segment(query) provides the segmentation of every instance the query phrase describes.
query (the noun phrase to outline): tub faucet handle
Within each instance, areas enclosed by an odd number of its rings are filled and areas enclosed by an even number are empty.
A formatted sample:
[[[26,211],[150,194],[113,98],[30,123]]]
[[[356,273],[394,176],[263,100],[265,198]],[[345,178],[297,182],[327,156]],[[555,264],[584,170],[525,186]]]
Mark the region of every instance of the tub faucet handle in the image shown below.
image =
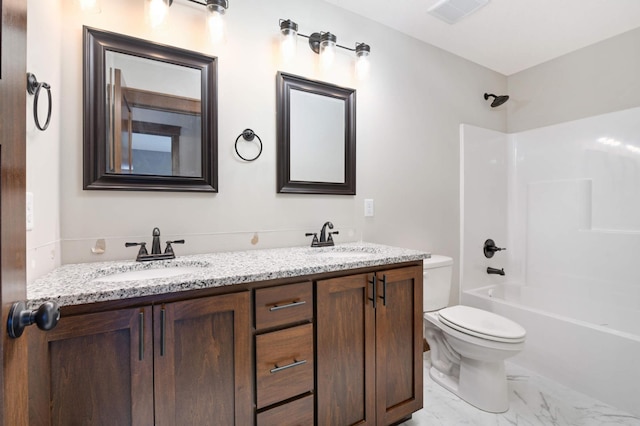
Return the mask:
[[[484,244],[483,250],[486,258],[490,258],[498,251],[506,250],[506,248],[501,248],[496,246],[495,242],[491,239],[487,239]]]

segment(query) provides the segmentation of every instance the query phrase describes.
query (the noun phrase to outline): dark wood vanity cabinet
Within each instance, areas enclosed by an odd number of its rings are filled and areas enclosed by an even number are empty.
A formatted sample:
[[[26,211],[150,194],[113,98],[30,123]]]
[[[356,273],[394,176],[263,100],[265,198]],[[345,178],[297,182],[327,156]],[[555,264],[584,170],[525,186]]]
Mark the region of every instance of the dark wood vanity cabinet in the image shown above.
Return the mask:
[[[313,283],[308,281],[298,283],[255,289],[255,296],[256,406],[257,410],[256,419],[257,426],[293,426],[314,424],[314,328],[313,322],[314,314]]]
[[[62,317],[57,327],[46,333],[30,333],[29,351],[30,425],[169,425],[210,424],[212,418],[218,425],[248,425],[252,423],[251,341],[250,304],[249,291],[157,305]]]
[[[95,306],[85,305],[65,311],[57,327],[49,332],[33,331],[28,332],[29,346],[30,425],[172,425],[305,426],[388,425],[396,423],[422,407],[422,266],[418,262],[406,266],[361,269],[361,273],[345,272],[316,275],[305,281],[277,280],[230,287],[232,294],[219,289],[191,293],[191,299],[177,301],[177,294],[159,295],[135,305],[125,300]]]
[[[391,425],[407,417],[422,407],[422,268],[418,266],[407,267],[317,281],[317,324],[317,422],[318,426],[331,425]]]

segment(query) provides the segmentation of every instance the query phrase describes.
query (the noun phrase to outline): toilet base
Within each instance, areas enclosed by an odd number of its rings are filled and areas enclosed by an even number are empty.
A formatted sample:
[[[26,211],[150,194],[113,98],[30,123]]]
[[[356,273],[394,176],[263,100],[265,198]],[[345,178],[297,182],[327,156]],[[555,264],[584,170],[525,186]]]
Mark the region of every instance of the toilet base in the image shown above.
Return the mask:
[[[507,380],[503,362],[485,362],[462,358],[460,364],[459,378],[447,375],[432,366],[429,372],[431,378],[437,383],[470,404],[484,411],[495,413],[501,413],[507,411],[509,407]]]

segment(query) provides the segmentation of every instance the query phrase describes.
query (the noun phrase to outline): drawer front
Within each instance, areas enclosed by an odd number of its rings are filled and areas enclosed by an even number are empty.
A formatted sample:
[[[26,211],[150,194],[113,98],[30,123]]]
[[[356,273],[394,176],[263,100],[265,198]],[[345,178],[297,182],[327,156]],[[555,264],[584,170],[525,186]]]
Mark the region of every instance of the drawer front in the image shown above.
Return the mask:
[[[309,426],[314,424],[314,400],[312,394],[302,398],[274,408],[258,414],[257,417],[257,426]]]
[[[303,325],[261,335],[256,336],[256,383],[257,405],[259,409],[314,389],[313,324]]]
[[[256,290],[255,297],[255,307],[256,329],[259,330],[293,323],[306,320],[311,320],[313,317],[313,303],[312,282],[299,283],[260,289]]]

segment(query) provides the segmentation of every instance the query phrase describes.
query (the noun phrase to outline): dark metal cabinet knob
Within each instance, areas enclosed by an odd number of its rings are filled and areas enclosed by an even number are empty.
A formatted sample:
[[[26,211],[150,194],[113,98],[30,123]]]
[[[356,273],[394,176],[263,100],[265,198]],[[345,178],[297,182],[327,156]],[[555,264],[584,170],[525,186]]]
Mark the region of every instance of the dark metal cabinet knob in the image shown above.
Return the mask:
[[[55,302],[49,301],[42,304],[38,309],[32,310],[27,309],[25,302],[20,301],[14,303],[10,310],[7,325],[8,335],[13,338],[20,337],[26,327],[35,323],[39,329],[46,331],[54,328],[57,324],[60,318],[60,310],[58,306]]]

